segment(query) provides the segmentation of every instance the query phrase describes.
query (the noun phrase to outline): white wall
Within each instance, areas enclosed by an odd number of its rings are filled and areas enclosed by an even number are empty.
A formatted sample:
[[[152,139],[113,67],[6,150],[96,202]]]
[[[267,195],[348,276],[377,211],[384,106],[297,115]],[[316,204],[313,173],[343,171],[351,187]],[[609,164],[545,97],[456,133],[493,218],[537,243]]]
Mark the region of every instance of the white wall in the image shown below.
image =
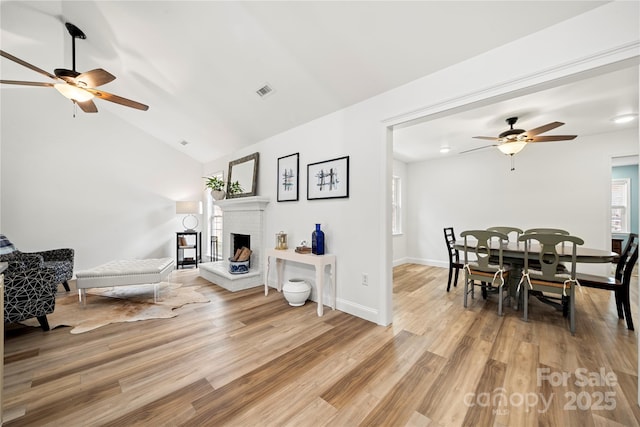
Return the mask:
[[[372,291],[380,288],[379,257],[371,254],[380,246],[380,224],[384,223],[378,202],[385,195],[381,190],[382,182],[387,180],[382,172],[382,156],[380,152],[384,147],[384,128],[367,109],[356,108],[341,111],[275,136],[238,153],[234,158],[239,158],[256,151],[260,152],[258,195],[270,197],[271,201],[265,211],[265,241],[268,246],[275,246],[275,233],[282,231],[287,233],[290,247],[299,244],[301,240],[310,241],[315,222],[320,223],[325,234],[326,251],[337,255],[338,308],[371,320],[377,321],[378,294]],[[349,199],[306,200],[307,164],[340,157],[350,155],[350,166]],[[277,202],[277,158],[300,152],[300,196],[298,202]],[[286,269],[285,277],[301,276],[309,280],[314,286],[312,299],[316,291],[313,269],[301,266]],[[204,171],[224,170],[226,175],[230,158],[223,158],[205,165]],[[365,287],[361,283],[361,273],[369,274],[369,285]],[[268,283],[275,284],[275,274]],[[328,301],[328,289],[324,297]]]
[[[410,232],[408,228],[408,213],[410,208],[411,202],[408,196],[408,188],[409,186],[407,170],[407,164],[401,161],[393,159],[393,175],[399,177],[401,181],[401,212],[402,234],[394,235],[392,236],[393,248],[393,265],[396,266],[408,262],[407,244],[408,236]]]
[[[2,191],[2,231],[23,251],[68,247],[75,248],[76,270],[92,267],[114,259],[175,256],[175,232],[182,229],[181,218],[175,215],[175,200],[199,200],[202,192],[201,164],[110,114],[100,101],[96,101],[100,110],[98,114],[86,114],[80,111],[73,118],[71,102],[64,99],[55,90],[43,89],[3,88],[1,173]],[[145,114],[132,109],[131,114]]]
[[[457,234],[466,229],[482,229],[492,226],[514,226],[524,229],[538,227],[562,228],[585,239],[585,247],[610,248],[610,222],[609,215],[611,167],[611,157],[638,153],[638,129],[634,128],[613,133],[579,137],[573,141],[529,145],[515,157],[515,171],[510,171],[510,159],[495,149],[491,149],[429,161],[409,164],[408,171],[410,209],[407,229],[409,253],[412,261],[429,265],[448,266],[448,258],[442,235],[442,227],[453,226]],[[607,265],[587,266],[605,275]],[[443,176],[447,176],[446,185],[440,185]]]

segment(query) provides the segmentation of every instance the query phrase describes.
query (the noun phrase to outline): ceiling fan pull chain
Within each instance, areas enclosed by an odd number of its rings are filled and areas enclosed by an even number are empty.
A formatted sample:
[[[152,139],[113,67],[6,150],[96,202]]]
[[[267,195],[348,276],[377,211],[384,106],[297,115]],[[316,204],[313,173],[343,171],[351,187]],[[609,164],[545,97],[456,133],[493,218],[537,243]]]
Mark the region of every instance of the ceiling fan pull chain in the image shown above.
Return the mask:
[[[515,161],[514,156],[512,153],[510,156],[511,166],[511,167],[510,171],[514,171],[515,169]]]

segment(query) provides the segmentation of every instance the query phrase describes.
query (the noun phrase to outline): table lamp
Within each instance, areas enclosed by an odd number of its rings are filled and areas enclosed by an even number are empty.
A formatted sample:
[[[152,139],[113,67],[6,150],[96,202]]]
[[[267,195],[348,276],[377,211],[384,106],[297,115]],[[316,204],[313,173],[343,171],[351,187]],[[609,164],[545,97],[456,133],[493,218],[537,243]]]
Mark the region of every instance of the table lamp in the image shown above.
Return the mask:
[[[195,232],[195,228],[197,228],[199,224],[198,218],[194,214],[202,214],[202,201],[176,201],[176,214],[184,214],[185,216],[183,219],[182,223],[185,228],[184,232]],[[194,226],[191,227],[188,225],[187,221]]]

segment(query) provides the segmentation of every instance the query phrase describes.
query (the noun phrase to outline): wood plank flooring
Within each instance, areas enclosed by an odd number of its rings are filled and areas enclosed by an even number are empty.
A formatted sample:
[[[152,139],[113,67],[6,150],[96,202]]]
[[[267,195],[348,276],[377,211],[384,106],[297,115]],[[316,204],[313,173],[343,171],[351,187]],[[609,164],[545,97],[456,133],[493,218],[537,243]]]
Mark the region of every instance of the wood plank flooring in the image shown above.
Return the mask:
[[[566,320],[550,307],[534,300],[530,304],[530,322],[521,320],[522,313],[506,307],[504,317],[498,317],[495,295],[485,300],[477,296],[466,310],[462,303],[462,280],[450,293],[446,292],[447,269],[407,264],[394,269],[394,324],[386,328],[325,307],[325,317],[317,318],[315,302],[296,308],[288,306],[281,293],[272,292],[265,298],[262,287],[232,294],[198,277],[196,270],[181,270],[173,277],[186,286],[197,286],[212,302],[179,308],[179,317],[109,325],[81,335],[71,335],[66,327],[44,333],[34,327],[10,326],[5,335],[4,426],[499,426],[639,426],[640,412],[637,402],[637,335],[618,320],[611,292],[585,288],[577,295],[577,334],[571,337]],[[632,298],[637,302],[637,277]],[[600,373],[612,381],[605,385]],[[640,325],[634,302],[635,323]]]

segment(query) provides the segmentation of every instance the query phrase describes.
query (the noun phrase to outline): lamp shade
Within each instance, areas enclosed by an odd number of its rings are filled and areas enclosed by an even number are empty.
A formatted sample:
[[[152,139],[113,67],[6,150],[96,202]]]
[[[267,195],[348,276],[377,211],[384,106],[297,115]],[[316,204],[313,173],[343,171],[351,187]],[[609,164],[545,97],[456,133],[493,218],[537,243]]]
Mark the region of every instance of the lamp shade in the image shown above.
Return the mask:
[[[87,91],[69,84],[65,83],[58,83],[53,85],[62,95],[69,99],[74,100],[78,102],[84,102],[94,98],[93,94]]]
[[[524,141],[516,141],[509,142],[505,142],[501,144],[496,147],[503,153],[509,155],[513,155],[518,153],[524,148],[527,143]]]
[[[176,214],[202,214],[203,209],[201,201],[176,201]]]

